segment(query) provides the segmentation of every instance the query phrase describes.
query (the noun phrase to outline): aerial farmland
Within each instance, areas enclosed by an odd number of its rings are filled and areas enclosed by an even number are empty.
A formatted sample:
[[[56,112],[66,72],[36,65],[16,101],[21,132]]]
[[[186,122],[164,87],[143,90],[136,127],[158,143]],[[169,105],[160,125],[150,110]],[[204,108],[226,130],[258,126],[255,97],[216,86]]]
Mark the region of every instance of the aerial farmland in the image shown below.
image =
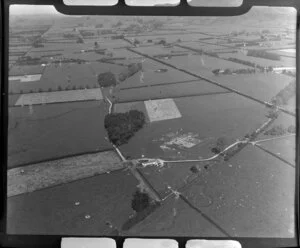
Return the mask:
[[[8,197],[7,233],[12,234],[174,236],[293,238],[295,234],[294,207],[296,152],[296,13],[291,9],[254,8],[242,16],[231,17],[69,16],[58,13],[40,16],[15,14],[12,6],[10,21],[8,95],[8,151],[7,155]]]

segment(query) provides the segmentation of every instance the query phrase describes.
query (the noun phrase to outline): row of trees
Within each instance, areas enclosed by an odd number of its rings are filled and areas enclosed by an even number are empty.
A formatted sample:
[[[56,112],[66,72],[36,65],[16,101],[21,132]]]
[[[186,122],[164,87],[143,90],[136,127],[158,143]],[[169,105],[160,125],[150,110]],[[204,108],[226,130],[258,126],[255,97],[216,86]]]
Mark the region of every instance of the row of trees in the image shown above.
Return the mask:
[[[216,69],[212,71],[215,75],[223,74],[226,75],[230,75],[235,73],[236,74],[254,74],[256,72],[255,69],[248,68],[246,69],[238,69],[234,70],[228,69],[223,70],[219,69]]]
[[[271,60],[280,61],[280,55],[261,50],[249,50],[247,54],[247,56],[257,57]]]
[[[133,63],[129,64],[126,70],[120,73],[118,77],[119,81],[124,81],[128,78],[132,76],[136,73],[142,70],[142,63]]]
[[[39,65],[43,63],[46,63],[46,61],[42,61],[41,58],[28,56],[22,56],[18,58],[16,62],[17,65]]]
[[[225,137],[221,137],[217,139],[215,144],[211,149],[212,152],[216,154],[220,153],[221,151],[225,149],[225,148],[228,143],[227,139]]]
[[[136,110],[130,110],[129,112],[123,113],[115,113],[109,114],[105,116],[104,124],[105,128],[107,131],[109,139],[112,143],[118,146],[127,143],[129,139],[133,137],[135,133],[143,127],[145,123],[145,116],[143,112]]]
[[[44,89],[40,88],[36,90],[30,89],[32,90],[27,91],[27,93],[39,93],[44,92],[61,91],[78,90],[80,89],[81,90],[85,89],[98,88],[98,86],[96,83],[95,85],[77,86],[67,86],[65,87],[59,86],[55,89],[54,87],[54,89],[50,87],[48,89]],[[22,89],[17,92],[13,91],[10,91],[9,94],[21,94],[26,93]]]
[[[296,127],[294,125],[290,125],[290,126],[286,128],[281,124],[279,125],[277,125],[268,130],[264,132],[265,135],[278,136],[285,135],[287,133],[295,133],[296,131]]]
[[[237,63],[238,63],[249,66],[259,69],[262,71],[266,70],[264,69],[266,68],[260,65],[256,65],[258,64],[252,62],[243,60],[241,59],[229,57],[227,60],[230,61]]]
[[[295,81],[291,81],[288,85],[281,90],[271,101],[272,104],[280,106],[282,105],[286,105],[291,97],[295,96],[296,88],[296,83]]]
[[[142,70],[142,64],[140,63],[132,63],[128,65],[125,71],[121,72],[118,76],[118,78],[116,78],[116,75],[111,72],[105,72],[98,75],[98,82],[101,87],[113,87],[117,85],[119,80],[121,82],[123,81],[130,77],[139,71]]]

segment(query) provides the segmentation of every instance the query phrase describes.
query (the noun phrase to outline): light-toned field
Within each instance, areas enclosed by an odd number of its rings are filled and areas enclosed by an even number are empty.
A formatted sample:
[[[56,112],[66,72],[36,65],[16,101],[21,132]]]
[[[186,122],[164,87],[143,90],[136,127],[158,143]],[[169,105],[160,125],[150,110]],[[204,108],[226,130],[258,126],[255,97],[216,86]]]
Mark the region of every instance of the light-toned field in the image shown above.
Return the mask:
[[[43,74],[33,74],[35,75],[30,75],[14,76],[9,76],[9,81],[18,81],[22,83],[23,82],[30,82],[39,81],[42,75]]]
[[[163,99],[159,100],[155,100],[145,101],[145,104],[150,122],[154,122],[159,121],[172,119],[181,118],[182,116],[175,103],[173,99]]]
[[[34,65],[18,66],[14,65],[9,71],[9,76],[23,76],[27,74],[28,75],[41,74],[43,71],[44,69],[45,68],[39,65]]]
[[[8,170],[8,189],[7,193],[8,197],[31,192],[45,188],[74,181],[107,172],[123,168],[123,165],[120,159],[116,153],[112,151],[105,152],[102,152],[77,156],[56,160],[49,161]]]
[[[269,101],[287,85],[294,79],[288,76],[282,74],[272,73],[255,73],[257,74],[223,75],[215,76],[211,76],[210,79],[214,80],[219,83],[249,95],[260,100],[265,101]]]
[[[39,104],[60,103],[66,102],[85,101],[98,100],[102,100],[103,98],[102,93],[100,87],[95,89],[73,90],[67,91],[49,92],[24,94],[20,96],[15,105],[16,106],[34,105]]]

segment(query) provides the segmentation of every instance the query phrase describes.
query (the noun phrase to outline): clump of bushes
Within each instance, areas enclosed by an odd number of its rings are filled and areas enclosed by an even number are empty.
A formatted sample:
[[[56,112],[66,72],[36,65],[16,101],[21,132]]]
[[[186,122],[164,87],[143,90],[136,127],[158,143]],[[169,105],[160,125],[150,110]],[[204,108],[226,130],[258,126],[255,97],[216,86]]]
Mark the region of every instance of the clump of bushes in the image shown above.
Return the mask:
[[[283,128],[285,127],[281,124],[279,125],[277,125],[273,127],[265,132],[263,133],[266,135],[275,136],[279,136],[283,135],[287,133],[295,133],[296,131],[296,127],[293,125],[291,125],[287,128]]]
[[[150,198],[148,194],[142,192],[138,190],[134,193],[133,198],[131,204],[132,209],[138,213],[142,211],[148,207],[149,207],[150,203]]]
[[[226,144],[228,143],[225,137],[221,137],[217,139],[215,146],[211,148],[211,151],[216,154],[218,154],[224,149],[225,149]]]
[[[98,75],[98,82],[101,87],[107,87],[114,86],[118,83],[117,82],[115,75],[111,72],[105,72]]]
[[[196,166],[192,166],[191,168],[190,166],[190,171],[195,174],[196,174],[200,171],[199,170]]]
[[[52,92],[52,88],[48,88],[48,92]]]
[[[296,127],[294,125],[290,125],[287,130],[288,133],[296,133]]]
[[[255,63],[247,61],[240,59],[229,57],[231,58],[226,59],[233,62],[238,63],[249,66],[253,67],[257,67],[255,68],[262,70],[260,71],[264,71],[265,69],[265,67],[258,65]]]
[[[215,75],[223,74],[226,75],[230,75],[235,73],[236,74],[253,74],[255,73],[255,69],[248,68],[246,69],[239,69],[235,70],[227,69],[224,70],[216,69],[212,71]]]
[[[295,81],[291,81],[288,85],[281,90],[271,101],[272,104],[277,105],[286,105],[288,103],[289,99],[295,95],[296,89],[296,83]]]
[[[81,37],[78,37],[77,41],[75,42],[80,44],[81,42],[81,44],[85,42],[84,41]]]
[[[134,133],[141,129],[144,126],[145,122],[145,116],[143,112],[136,110],[130,110],[129,112],[123,113],[117,113],[109,114],[105,116],[104,125],[108,133],[108,136],[111,142],[116,145],[119,146],[123,144],[127,143],[130,138],[133,137]]]
[[[285,127],[284,129],[283,125],[277,125],[268,130],[263,133],[266,135],[277,136],[284,135],[286,132]]]
[[[132,63],[130,64],[129,64],[126,70],[126,71],[123,72],[119,74],[118,78],[121,82],[125,80],[133,75],[139,71],[142,70],[142,63]]]

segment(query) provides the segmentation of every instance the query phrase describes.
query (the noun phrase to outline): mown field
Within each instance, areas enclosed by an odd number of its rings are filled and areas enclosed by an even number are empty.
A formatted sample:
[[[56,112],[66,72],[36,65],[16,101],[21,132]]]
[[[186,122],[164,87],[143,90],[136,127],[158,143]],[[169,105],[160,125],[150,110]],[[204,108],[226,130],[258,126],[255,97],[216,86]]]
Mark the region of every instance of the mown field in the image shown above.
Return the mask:
[[[105,117],[104,104],[100,101],[92,101],[94,102],[76,103],[71,103],[44,105],[29,107],[14,107],[9,109],[8,147],[8,169],[25,164],[37,162],[41,160],[49,160],[65,156],[104,150],[111,148],[110,144],[105,138],[106,133],[104,127],[104,115]]]

